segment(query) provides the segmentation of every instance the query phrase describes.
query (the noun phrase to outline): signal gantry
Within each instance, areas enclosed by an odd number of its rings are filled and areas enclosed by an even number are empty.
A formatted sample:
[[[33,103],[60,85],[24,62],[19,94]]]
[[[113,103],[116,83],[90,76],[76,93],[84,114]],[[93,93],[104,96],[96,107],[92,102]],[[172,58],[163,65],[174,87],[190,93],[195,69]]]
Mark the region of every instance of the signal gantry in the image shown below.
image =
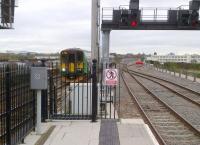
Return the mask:
[[[15,6],[16,8],[15,0],[0,0],[0,12],[1,10],[0,17],[0,29],[11,29],[13,28],[14,18]]]
[[[118,8],[103,8],[102,27],[102,31],[107,30],[200,30],[199,16],[200,0],[191,0],[188,6],[183,5],[179,7],[175,8],[139,8],[139,0],[130,0],[130,5],[128,6],[121,6]],[[110,15],[107,14],[110,13]]]
[[[130,4],[127,6],[122,5],[117,8],[103,8],[102,13],[102,22],[101,26],[102,34],[102,59],[101,61],[105,64],[109,62],[109,57],[110,37],[110,32],[113,30],[200,30],[199,12],[200,4],[200,0],[194,0],[190,1],[188,6],[183,5],[179,7],[175,8],[140,8],[139,5],[139,0],[130,0]]]

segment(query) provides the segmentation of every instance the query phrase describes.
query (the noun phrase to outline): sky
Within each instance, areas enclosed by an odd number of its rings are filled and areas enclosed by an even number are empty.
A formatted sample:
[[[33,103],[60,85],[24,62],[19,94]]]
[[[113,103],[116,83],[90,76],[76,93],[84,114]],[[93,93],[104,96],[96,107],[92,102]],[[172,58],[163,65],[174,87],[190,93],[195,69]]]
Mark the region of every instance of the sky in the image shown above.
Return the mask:
[[[16,8],[14,30],[0,30],[0,52],[5,52],[6,50],[23,51],[29,51],[49,53],[58,52],[66,48],[78,47],[83,49],[90,50],[91,42],[90,43],[91,31],[91,0],[18,0],[18,7]],[[171,52],[178,54],[191,54],[193,53],[200,54],[200,44],[199,37],[200,31],[111,31],[110,50],[111,52],[122,53],[142,53],[151,54],[155,52],[159,54],[167,54]],[[187,5],[190,0],[140,0],[140,7],[177,7],[181,5]],[[101,7],[119,7],[119,5],[127,5],[130,0],[101,0]]]

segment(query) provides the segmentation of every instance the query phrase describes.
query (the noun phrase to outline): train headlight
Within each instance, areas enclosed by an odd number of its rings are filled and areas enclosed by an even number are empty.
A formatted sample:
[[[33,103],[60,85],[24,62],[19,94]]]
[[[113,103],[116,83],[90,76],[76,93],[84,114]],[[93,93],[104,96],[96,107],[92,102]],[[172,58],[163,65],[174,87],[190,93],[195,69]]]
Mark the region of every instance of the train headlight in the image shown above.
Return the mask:
[[[64,68],[62,68],[62,71],[65,72],[67,70]]]

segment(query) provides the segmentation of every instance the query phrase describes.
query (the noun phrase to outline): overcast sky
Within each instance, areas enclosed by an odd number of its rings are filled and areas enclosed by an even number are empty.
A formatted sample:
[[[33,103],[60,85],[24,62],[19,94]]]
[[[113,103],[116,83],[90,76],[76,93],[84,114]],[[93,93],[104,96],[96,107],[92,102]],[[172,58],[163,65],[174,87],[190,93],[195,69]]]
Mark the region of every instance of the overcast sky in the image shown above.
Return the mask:
[[[0,51],[13,50],[22,51],[51,52],[58,52],[64,48],[79,47],[90,51],[91,21],[90,23],[91,13],[91,0],[19,0],[15,18],[14,30],[0,30]],[[159,54],[165,54],[172,52],[179,54],[192,53],[200,54],[200,44],[199,37],[200,31],[130,31],[111,31],[111,52],[124,53],[153,53],[155,50]],[[189,0],[140,0],[140,6],[149,7],[177,7],[183,4],[188,4]],[[102,6],[107,7],[113,6],[116,7],[120,5],[128,4],[130,0],[101,0]]]

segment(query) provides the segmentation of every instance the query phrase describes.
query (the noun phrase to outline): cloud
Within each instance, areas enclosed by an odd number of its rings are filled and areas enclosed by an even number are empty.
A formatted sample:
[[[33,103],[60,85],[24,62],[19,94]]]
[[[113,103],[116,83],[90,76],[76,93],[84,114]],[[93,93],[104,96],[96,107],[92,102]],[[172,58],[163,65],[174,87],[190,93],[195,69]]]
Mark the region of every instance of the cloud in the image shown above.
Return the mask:
[[[111,34],[111,51],[114,52],[116,47],[117,48],[122,48],[120,47],[126,48],[126,53],[130,48],[130,51],[133,47],[136,53],[141,52],[145,50],[147,53],[154,50],[158,48],[158,52],[163,53],[163,49],[169,49],[169,52],[174,52],[178,51],[180,54],[181,50],[183,54],[186,53],[192,53],[194,52],[190,50],[195,50],[198,54],[199,52],[200,54],[200,49],[199,44],[200,44],[199,39],[197,36],[200,34],[199,31],[193,32],[195,31],[113,31]]]
[[[89,1],[84,3],[71,0],[61,0],[57,1],[53,0],[27,0],[25,1],[20,1],[18,5],[20,6],[16,9],[15,26],[15,30],[6,30],[0,31],[0,50],[27,50],[47,52],[51,51],[52,52],[58,52],[61,48],[78,46],[81,47],[87,47],[89,50],[90,40],[90,10],[88,9],[91,5]]]

